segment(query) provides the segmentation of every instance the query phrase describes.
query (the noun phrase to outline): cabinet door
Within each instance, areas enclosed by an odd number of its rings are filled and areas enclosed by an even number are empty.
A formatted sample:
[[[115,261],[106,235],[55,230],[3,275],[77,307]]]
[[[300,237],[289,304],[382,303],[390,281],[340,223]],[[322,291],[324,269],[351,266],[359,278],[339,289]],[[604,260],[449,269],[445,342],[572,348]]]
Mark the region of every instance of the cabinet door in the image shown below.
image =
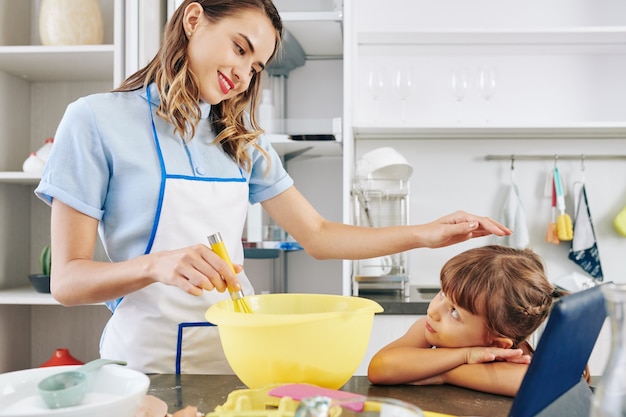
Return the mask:
[[[595,2],[588,0],[551,2],[540,14],[534,13],[540,5],[535,1],[510,4],[488,0],[477,0],[459,3],[445,0],[437,3],[392,1],[390,7],[381,8],[367,0],[355,8],[355,41],[356,57],[353,67],[353,116],[357,138],[384,135],[399,137],[479,136],[483,137],[559,135],[563,137],[622,137],[626,132],[626,116],[618,110],[626,106],[626,4],[617,1]],[[411,82],[406,82],[408,71]]]

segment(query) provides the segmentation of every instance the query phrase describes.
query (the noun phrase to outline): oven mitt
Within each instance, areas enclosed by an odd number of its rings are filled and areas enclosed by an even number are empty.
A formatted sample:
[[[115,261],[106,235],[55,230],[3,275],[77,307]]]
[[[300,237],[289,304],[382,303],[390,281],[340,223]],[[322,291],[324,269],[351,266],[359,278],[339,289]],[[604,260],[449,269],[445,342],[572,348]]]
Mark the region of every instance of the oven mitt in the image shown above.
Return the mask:
[[[596,280],[603,281],[603,276],[595,234],[590,214],[584,182],[576,182],[574,185],[574,220],[573,225],[574,233],[570,248],[568,257]]]
[[[513,230],[513,234],[503,237],[502,245],[519,249],[523,249],[529,246],[529,236],[525,213],[521,202],[516,184],[512,183],[510,186],[508,195],[502,209],[501,223],[512,230]]]
[[[626,207],[624,207],[617,215],[614,219],[613,224],[614,227],[619,234],[625,237],[626,237]]]

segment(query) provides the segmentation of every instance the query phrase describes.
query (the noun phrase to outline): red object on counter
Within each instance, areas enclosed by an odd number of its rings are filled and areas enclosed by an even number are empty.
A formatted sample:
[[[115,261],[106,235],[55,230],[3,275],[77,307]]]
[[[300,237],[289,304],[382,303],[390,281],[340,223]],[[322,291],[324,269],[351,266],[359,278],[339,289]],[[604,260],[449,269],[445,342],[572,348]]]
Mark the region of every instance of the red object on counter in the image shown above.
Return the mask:
[[[40,367],[62,366],[65,365],[82,365],[85,363],[72,356],[68,348],[57,348],[51,358],[39,366]]]

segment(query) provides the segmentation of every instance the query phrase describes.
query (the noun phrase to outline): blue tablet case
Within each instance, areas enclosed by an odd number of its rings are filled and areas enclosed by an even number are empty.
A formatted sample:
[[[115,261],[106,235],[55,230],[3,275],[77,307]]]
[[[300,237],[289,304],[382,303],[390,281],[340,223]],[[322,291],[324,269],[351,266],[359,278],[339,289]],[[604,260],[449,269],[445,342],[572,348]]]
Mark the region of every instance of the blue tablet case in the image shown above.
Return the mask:
[[[582,375],[606,317],[604,298],[599,285],[561,298],[554,302],[548,321],[537,346],[535,353],[510,410],[509,417],[588,417],[590,411],[592,392]]]

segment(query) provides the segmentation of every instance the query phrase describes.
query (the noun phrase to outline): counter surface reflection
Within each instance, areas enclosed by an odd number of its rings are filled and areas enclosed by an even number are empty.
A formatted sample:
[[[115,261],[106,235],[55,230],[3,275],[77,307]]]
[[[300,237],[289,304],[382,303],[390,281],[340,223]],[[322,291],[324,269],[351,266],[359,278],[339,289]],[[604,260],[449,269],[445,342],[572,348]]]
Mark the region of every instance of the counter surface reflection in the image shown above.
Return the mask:
[[[379,386],[371,385],[365,376],[355,376],[349,380],[342,390],[369,396],[393,398],[405,401],[416,405],[424,410],[429,411],[459,416],[507,417],[512,403],[512,398],[484,393],[448,385],[434,386],[410,386],[406,385],[392,386]],[[188,405],[195,405],[201,413],[205,413],[213,411],[215,407],[224,403],[232,390],[246,389],[245,385],[234,375],[188,375],[160,374],[150,376],[151,384],[148,394],[156,396],[167,403],[169,412],[172,413]]]

